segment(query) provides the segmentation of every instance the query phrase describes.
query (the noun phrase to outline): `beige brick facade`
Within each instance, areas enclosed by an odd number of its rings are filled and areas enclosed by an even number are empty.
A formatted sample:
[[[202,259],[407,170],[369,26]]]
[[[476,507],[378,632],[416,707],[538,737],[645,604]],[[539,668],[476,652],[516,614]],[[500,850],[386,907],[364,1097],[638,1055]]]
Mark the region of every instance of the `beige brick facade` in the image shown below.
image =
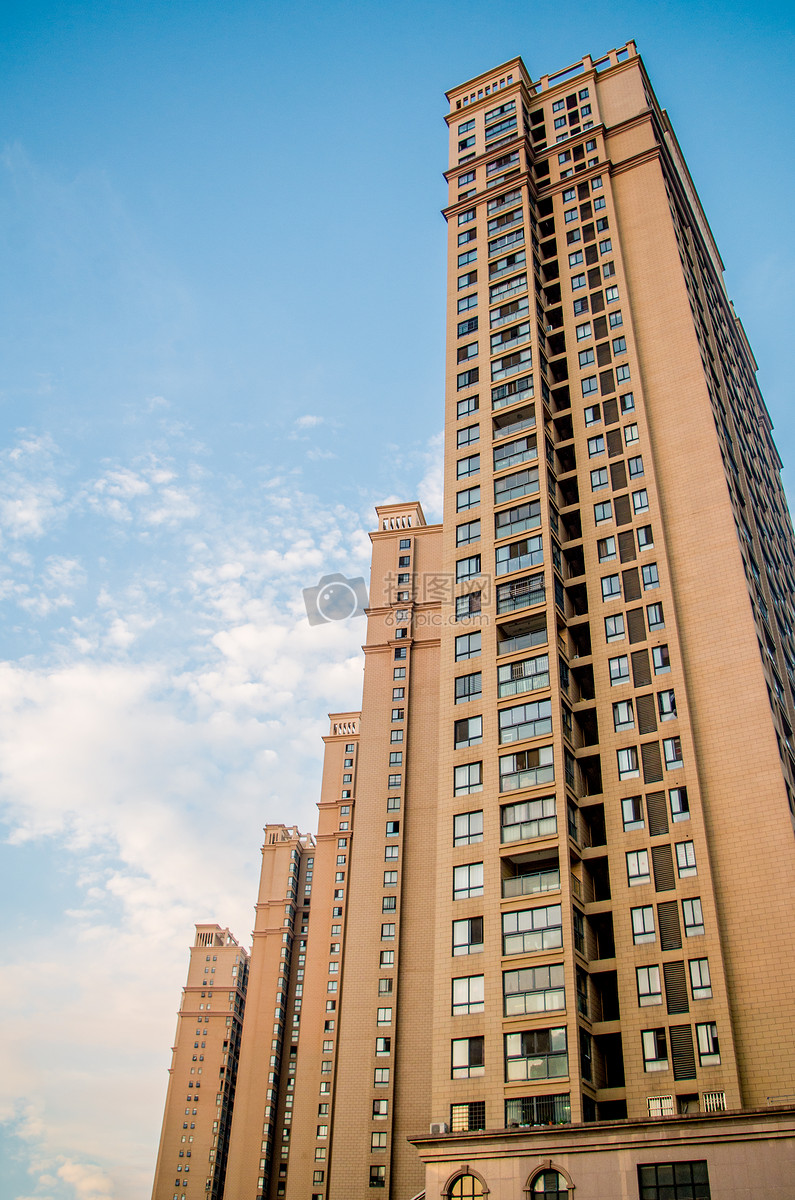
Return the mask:
[[[770,1197],[785,1196],[795,1090],[795,960],[789,935],[795,903],[793,704],[795,689],[795,545],[753,357],[723,287],[721,261],[666,114],[659,106],[633,43],[534,82],[518,58],[449,92],[448,311],[444,522],[428,527],[417,503],[377,509],[361,714],[332,714],[316,843],[292,830],[266,845],[225,1194],[237,1200],[360,1200],[381,1191],[393,1198],[537,1195],[739,1197],[755,1157],[764,1152]],[[291,898],[290,860],[301,876]]]

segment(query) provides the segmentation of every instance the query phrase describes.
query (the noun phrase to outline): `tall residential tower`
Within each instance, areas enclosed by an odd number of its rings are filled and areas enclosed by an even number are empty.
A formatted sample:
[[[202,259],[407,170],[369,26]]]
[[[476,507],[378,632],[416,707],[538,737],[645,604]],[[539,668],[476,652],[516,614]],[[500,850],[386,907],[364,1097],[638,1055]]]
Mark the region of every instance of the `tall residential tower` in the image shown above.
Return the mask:
[[[749,1196],[763,1160],[765,1197],[786,1197],[795,1125],[795,981],[794,702],[795,544],[753,356],[723,287],[721,260],[672,129],[633,44],[534,81],[518,58],[449,92],[448,309],[444,522],[428,527],[417,504],[381,508],[374,543],[362,714],[344,714],[351,732],[329,737],[320,814],[327,866],[303,912],[284,906],[282,963],[305,940],[288,971],[252,955],[237,1104],[256,1088],[256,1118],[233,1116],[228,1178],[245,1161],[248,1174],[226,1199],[355,1200],[381,1187],[395,1200],[427,1197],[626,1196],[646,1200]],[[279,973],[304,1001],[295,1012],[252,1017],[253,993],[278,986]],[[268,1059],[279,1061],[268,1112]]]

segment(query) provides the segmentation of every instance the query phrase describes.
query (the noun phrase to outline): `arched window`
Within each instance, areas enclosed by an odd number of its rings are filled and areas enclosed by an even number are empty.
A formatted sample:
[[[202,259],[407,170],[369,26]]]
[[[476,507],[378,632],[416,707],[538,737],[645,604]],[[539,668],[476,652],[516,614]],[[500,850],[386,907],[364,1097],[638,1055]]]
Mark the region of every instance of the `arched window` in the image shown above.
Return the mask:
[[[479,1200],[486,1195],[482,1182],[476,1176],[469,1174],[462,1174],[453,1181],[448,1192],[449,1200]]]
[[[566,1181],[558,1171],[552,1170],[547,1170],[540,1173],[533,1181],[531,1192],[532,1197],[543,1197],[547,1200],[568,1200],[569,1192]]]

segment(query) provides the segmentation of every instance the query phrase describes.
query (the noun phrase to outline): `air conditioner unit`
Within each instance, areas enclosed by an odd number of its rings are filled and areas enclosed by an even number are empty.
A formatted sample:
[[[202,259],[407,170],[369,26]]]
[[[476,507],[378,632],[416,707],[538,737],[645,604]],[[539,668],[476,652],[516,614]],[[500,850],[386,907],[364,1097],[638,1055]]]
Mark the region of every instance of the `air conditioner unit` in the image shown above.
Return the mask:
[[[431,1136],[437,1136],[449,1133],[449,1128],[447,1123],[443,1122],[431,1123],[430,1128],[430,1132]]]
[[[554,325],[547,325],[546,328],[546,332],[548,333],[552,333],[554,329]]]

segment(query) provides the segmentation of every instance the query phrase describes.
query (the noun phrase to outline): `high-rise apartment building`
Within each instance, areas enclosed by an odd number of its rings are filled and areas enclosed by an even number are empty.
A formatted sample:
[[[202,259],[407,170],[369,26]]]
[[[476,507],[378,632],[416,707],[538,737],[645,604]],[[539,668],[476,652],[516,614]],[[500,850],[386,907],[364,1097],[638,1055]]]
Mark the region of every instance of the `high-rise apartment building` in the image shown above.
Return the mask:
[[[226,1200],[355,1200],[382,1189],[392,1197],[629,1197],[647,1200],[789,1195],[795,1120],[795,953],[795,754],[795,544],[753,356],[723,286],[721,260],[672,129],[633,44],[534,81],[518,58],[449,92],[448,329],[444,523],[429,527],[416,503],[377,510],[361,713],[331,716],[317,840],[268,825],[227,1172]]]

